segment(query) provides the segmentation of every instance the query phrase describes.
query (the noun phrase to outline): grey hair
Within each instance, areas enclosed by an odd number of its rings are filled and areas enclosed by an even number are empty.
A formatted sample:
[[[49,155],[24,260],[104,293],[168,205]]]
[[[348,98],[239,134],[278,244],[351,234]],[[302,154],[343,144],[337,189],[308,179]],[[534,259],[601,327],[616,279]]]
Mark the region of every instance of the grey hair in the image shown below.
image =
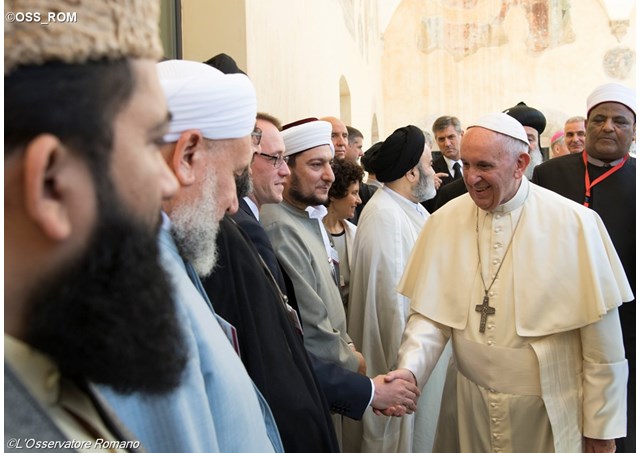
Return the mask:
[[[511,154],[515,159],[521,154],[527,154],[529,150],[529,144],[517,139],[497,132],[497,140],[500,147],[503,152]]]
[[[571,117],[565,121],[565,125],[571,123],[578,122],[582,122],[583,124],[586,120],[586,118],[582,116],[574,116],[572,117]]]
[[[462,129],[460,120],[456,117],[452,116],[441,116],[435,120],[432,126],[432,130],[434,134],[445,129],[450,126],[453,126],[456,131],[460,134],[462,133]]]
[[[428,131],[422,130],[424,131],[422,131],[425,137],[425,141],[429,146],[432,150],[434,148],[435,144],[433,137]]]

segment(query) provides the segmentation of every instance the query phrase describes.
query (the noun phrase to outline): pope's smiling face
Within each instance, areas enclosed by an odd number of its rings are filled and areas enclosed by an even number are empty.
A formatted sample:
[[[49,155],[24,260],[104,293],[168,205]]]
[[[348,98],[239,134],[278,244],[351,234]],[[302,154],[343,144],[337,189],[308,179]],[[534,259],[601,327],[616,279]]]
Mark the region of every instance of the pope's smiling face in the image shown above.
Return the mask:
[[[486,211],[492,211],[499,205],[511,199],[516,194],[525,170],[530,160],[528,153],[528,147],[525,143],[480,127],[474,127],[467,130],[462,140],[461,155],[464,171],[463,176],[465,184],[471,197],[477,206]]]

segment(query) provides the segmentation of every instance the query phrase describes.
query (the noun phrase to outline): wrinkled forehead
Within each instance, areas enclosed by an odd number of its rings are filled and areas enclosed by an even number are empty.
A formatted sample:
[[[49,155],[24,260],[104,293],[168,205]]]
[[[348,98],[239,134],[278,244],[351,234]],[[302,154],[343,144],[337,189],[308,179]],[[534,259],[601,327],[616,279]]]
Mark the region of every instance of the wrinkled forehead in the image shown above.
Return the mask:
[[[630,118],[635,124],[635,114],[631,108],[623,103],[618,102],[614,101],[606,101],[608,102],[603,102],[596,105],[589,111],[588,118],[589,119],[595,115],[604,112],[613,112],[617,114],[621,114]]]

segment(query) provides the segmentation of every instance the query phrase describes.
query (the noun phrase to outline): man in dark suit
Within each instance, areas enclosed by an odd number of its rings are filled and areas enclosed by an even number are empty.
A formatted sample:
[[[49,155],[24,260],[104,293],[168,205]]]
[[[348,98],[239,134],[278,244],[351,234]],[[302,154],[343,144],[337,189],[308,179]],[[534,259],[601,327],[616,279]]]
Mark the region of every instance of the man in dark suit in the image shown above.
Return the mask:
[[[271,203],[278,203],[282,200],[283,182],[290,172],[283,156],[285,148],[280,132],[280,122],[268,114],[258,113],[257,126],[262,132],[261,150],[254,158],[251,175],[253,192],[239,201],[240,209],[232,217],[251,240],[277,282],[282,293],[287,295],[286,300],[296,299],[291,286],[286,284],[286,278],[282,272],[271,244],[264,230],[258,221],[260,205]],[[330,362],[321,360],[309,354],[311,364],[332,411],[354,419],[360,419],[370,404],[376,411],[383,410],[386,415],[400,415],[415,410],[415,405],[412,399],[420,393],[416,387],[392,386],[384,381],[384,376],[378,376],[372,379],[344,369]],[[292,315],[292,319],[297,319],[297,315]]]
[[[141,444],[123,429],[97,395],[90,383],[104,384],[120,392],[166,393],[179,383],[186,359],[171,293],[170,280],[159,265],[157,239],[162,199],[172,196],[178,185],[159,155],[159,145],[170,118],[154,63],[163,54],[158,34],[159,3],[138,4],[117,0],[99,5],[81,2],[68,11],[68,3],[52,2],[41,8],[29,1],[10,1],[11,10],[39,12],[44,18],[50,10],[77,13],[82,22],[59,27],[24,21],[5,24],[5,110],[11,126],[5,125],[5,262],[10,264],[5,269],[5,430],[6,448],[39,448],[35,441],[59,441],[50,451],[96,450],[113,446],[112,450],[137,451]],[[123,30],[137,30],[136,40],[121,34]]]
[[[464,133],[459,118],[452,116],[441,116],[434,121],[432,128],[436,143],[440,151],[441,155],[432,161],[432,166],[437,176],[441,181],[438,187],[438,191],[455,180],[462,178],[462,163],[460,159],[460,141]],[[438,205],[439,191],[434,198],[422,203],[430,213],[434,212]]]
[[[629,155],[629,149],[635,137],[635,91],[614,83],[600,86],[588,97],[585,142],[585,150],[580,153],[574,153],[545,162],[534,169],[532,182],[587,206],[597,212],[603,220],[635,295],[636,251],[636,159]],[[626,356],[629,366],[627,413],[627,438],[617,440],[617,452],[635,452],[635,330],[636,308],[634,301],[618,307]]]
[[[431,164],[436,172],[443,173],[441,187],[453,181],[462,177],[462,164],[460,158],[460,142],[464,133],[459,119],[452,116],[443,116],[436,119],[432,127],[436,143],[442,155]]]

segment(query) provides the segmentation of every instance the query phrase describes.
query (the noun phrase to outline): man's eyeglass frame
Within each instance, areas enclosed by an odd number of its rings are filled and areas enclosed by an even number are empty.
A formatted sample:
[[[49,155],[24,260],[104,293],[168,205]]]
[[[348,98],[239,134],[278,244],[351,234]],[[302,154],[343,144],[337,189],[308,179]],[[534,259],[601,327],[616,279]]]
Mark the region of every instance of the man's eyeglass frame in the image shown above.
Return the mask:
[[[273,163],[274,168],[279,168],[281,167],[283,163],[287,163],[289,159],[289,156],[273,155],[268,154],[260,152],[256,152],[255,154],[261,156],[266,159],[272,161]]]

